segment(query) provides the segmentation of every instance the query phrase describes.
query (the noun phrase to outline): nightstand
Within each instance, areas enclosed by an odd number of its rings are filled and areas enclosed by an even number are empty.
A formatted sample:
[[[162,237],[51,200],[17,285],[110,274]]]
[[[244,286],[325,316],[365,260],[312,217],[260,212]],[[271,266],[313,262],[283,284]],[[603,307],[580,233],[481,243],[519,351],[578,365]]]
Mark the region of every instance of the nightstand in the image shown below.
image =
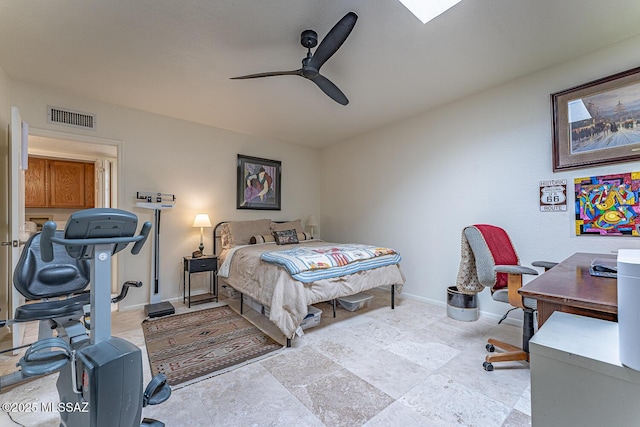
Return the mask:
[[[206,255],[196,258],[188,256],[183,258],[183,303],[187,302],[189,309],[192,304],[198,304],[211,301],[218,301],[217,271],[218,267],[218,257],[211,255]],[[209,292],[191,297],[191,274],[200,272],[209,272],[210,277]]]

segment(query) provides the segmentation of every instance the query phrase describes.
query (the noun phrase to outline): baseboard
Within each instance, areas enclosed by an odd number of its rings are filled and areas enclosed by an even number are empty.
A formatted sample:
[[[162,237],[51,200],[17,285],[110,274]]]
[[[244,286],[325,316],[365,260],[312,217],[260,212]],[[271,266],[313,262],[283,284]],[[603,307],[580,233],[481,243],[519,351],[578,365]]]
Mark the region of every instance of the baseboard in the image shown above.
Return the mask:
[[[403,292],[399,297],[423,302],[431,304],[442,307],[446,307],[446,302],[441,301]],[[504,316],[490,312],[480,310],[480,316],[496,321],[496,323]],[[508,317],[503,321],[503,323],[519,327],[522,327],[523,321],[519,319],[515,319]],[[510,308],[505,305],[505,313]]]

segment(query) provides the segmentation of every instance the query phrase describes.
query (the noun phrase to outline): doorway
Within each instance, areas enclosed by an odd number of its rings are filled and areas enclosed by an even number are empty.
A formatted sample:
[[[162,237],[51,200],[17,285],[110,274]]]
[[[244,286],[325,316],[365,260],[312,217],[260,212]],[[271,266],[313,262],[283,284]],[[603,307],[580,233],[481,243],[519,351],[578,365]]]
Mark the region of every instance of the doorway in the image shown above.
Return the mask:
[[[121,142],[86,136],[33,128],[29,128],[28,154],[32,156],[88,162],[93,162],[95,166],[95,208],[118,208],[119,170],[121,151]],[[67,218],[78,209],[28,208],[24,209],[26,219],[45,218],[55,221],[59,228],[64,228]],[[117,259],[112,261],[112,293],[118,293]]]
[[[119,198],[119,182],[122,147],[121,141],[107,139],[36,128],[30,128],[28,131],[27,154],[53,158],[63,158],[88,162],[95,162],[97,175],[101,177],[97,186],[100,190],[95,199],[97,206],[110,207],[117,207]],[[12,330],[0,330],[0,349],[14,348],[22,344],[22,332],[15,330],[16,324]],[[24,304],[24,300],[16,302],[10,274],[4,290],[9,306],[8,312],[13,312],[16,305]],[[23,214],[28,213],[23,203],[14,203],[19,206],[21,221],[15,222],[20,224],[21,229],[20,233],[14,230],[12,235],[20,235],[20,240],[26,240],[26,225]],[[116,293],[118,280],[117,267],[113,262],[112,267],[113,276],[112,293]],[[22,187],[23,194],[17,198],[24,201],[24,187]],[[35,217],[39,216],[40,212],[32,212]],[[12,128],[21,126],[12,123]],[[17,122],[20,123],[18,111]],[[45,212],[41,215],[52,215]],[[65,220],[69,216],[62,216]],[[57,216],[61,212],[55,212]]]

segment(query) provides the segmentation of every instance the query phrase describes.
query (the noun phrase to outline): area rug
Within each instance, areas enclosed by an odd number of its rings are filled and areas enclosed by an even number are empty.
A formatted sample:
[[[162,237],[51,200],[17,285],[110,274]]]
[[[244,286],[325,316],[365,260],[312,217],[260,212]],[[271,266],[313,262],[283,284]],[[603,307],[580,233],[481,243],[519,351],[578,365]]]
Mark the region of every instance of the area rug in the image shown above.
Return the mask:
[[[178,388],[219,374],[262,358],[283,347],[229,307],[222,306],[213,308],[154,319],[146,319],[142,324],[152,375],[163,373],[167,376],[169,384]]]

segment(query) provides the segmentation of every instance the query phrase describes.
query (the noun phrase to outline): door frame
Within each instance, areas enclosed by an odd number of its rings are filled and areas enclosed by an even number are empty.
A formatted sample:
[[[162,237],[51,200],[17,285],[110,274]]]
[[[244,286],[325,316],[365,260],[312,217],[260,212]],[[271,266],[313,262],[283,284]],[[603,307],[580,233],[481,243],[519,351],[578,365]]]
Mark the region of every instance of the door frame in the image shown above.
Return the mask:
[[[87,143],[101,145],[115,146],[117,151],[115,165],[115,179],[111,184],[111,188],[115,193],[115,197],[112,197],[112,208],[117,208],[121,205],[123,192],[122,188],[123,182],[121,178],[122,174],[123,152],[123,141],[83,134],[75,134],[47,129],[34,127],[29,127],[29,136],[34,136],[79,143]],[[117,292],[118,284],[123,282],[123,274],[117,262],[112,262],[112,292]],[[77,160],[87,160],[89,156],[78,154]],[[65,158],[70,158],[66,155]]]
[[[114,146],[117,148],[116,171],[116,180],[111,184],[115,189],[116,195],[115,200],[116,207],[120,206],[122,202],[121,198],[122,192],[122,181],[123,145],[123,141],[112,139],[81,134],[74,134],[35,127],[29,127],[29,136],[36,136],[54,139],[70,141],[80,143],[88,143]],[[78,155],[78,160],[82,159],[82,156]]]
[[[7,318],[12,318],[16,308],[25,303],[25,297],[15,291],[13,284],[13,274],[19,259],[23,244],[21,232],[22,227],[25,222],[25,207],[24,203],[25,179],[25,157],[28,144],[28,124],[23,121],[19,108],[11,105],[11,113],[8,137],[8,162],[9,208],[8,213],[9,235],[8,242],[10,254],[7,275],[7,285],[8,309]],[[24,325],[16,322],[11,329],[12,348],[17,348],[22,342],[25,330]]]

